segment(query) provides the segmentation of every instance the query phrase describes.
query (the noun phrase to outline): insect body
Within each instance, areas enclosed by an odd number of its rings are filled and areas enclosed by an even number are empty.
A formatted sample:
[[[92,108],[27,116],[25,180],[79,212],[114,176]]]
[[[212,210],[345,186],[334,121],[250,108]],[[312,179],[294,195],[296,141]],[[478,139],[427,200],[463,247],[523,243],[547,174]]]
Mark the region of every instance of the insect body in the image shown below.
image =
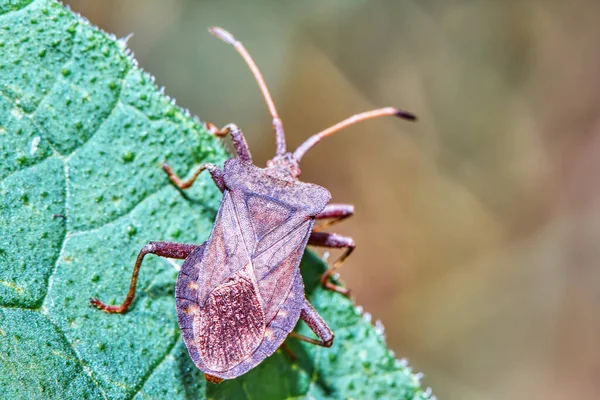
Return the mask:
[[[214,228],[206,246],[195,251],[186,259],[178,278],[176,295],[179,322],[185,342],[195,363],[207,374],[230,379],[247,371],[278,348],[296,324],[304,307],[314,319],[325,325],[305,301],[302,279],[298,267],[316,215],[326,206],[330,198],[329,192],[321,187],[288,179],[272,170],[258,168],[237,159],[230,159],[225,163],[224,174],[225,190]],[[330,344],[333,336],[328,330],[322,339],[325,344]]]
[[[214,226],[208,240],[200,245],[165,242],[151,242],[140,251],[135,264],[127,297],[121,306],[109,306],[93,298],[90,303],[107,312],[114,313],[126,312],[134,299],[139,270],[144,256],[149,253],[165,257],[185,259],[176,283],[176,304],[178,321],[184,341],[196,366],[204,372],[207,380],[217,383],[225,379],[232,379],[248,371],[277,350],[289,335],[327,348],[332,345],[334,334],[306,299],[299,266],[306,244],[345,249],[341,257],[322,275],[321,282],[325,287],[347,295],[348,290],[331,283],[330,277],[355,247],[351,238],[335,234],[315,231],[312,226],[316,220],[329,220],[329,224],[353,215],[352,205],[328,204],[332,195],[324,188],[297,180],[300,174],[299,163],[304,153],[326,136],[361,120],[393,114],[414,121],[414,115],[392,108],[385,108],[356,115],[311,137],[293,153],[287,152],[283,127],[262,76],[245,48],[227,32],[219,28],[210,28],[211,33],[234,46],[244,58],[254,73],[271,113],[277,141],[277,153],[264,169],[254,166],[243,133],[233,123],[220,130],[207,123],[212,133],[218,136],[231,135],[237,157],[226,160],[223,171],[211,164],[202,164],[188,181],[181,181],[166,163],[162,165],[173,183],[183,189],[190,187],[202,170],[208,170],[223,196]],[[320,339],[311,339],[292,332],[299,319],[304,320]]]

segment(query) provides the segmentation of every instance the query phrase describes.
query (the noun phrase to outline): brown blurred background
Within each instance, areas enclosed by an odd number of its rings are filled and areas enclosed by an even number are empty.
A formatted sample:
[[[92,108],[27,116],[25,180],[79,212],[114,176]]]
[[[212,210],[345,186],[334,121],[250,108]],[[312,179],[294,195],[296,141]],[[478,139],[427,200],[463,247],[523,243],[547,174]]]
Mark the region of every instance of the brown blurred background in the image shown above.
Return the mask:
[[[259,166],[274,154],[274,140],[266,107],[247,67],[233,49],[207,34],[206,27],[217,24],[231,31],[247,46],[264,74],[284,122],[290,146],[356,112],[388,105],[403,107],[420,115],[418,125],[390,118],[362,123],[322,142],[302,160],[303,179],[329,188],[335,202],[355,203],[357,215],[333,230],[354,237],[359,246],[340,274],[365,309],[384,322],[390,346],[426,376],[424,380],[441,399],[600,399],[600,184],[595,174],[600,168],[600,3],[592,0],[506,0],[333,1],[307,0],[294,2],[240,1],[79,0],[65,2],[102,28],[121,37],[135,33],[128,43],[142,67],[157,77],[157,83],[182,106],[220,126],[235,121],[244,131]]]

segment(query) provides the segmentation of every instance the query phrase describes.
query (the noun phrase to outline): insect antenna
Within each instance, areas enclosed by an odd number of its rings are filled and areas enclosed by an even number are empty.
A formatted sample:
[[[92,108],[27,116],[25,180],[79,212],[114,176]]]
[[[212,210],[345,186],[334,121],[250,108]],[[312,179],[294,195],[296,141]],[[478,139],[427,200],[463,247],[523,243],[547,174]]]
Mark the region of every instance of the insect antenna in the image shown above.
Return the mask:
[[[282,122],[278,115],[277,111],[266,84],[262,75],[249,53],[240,41],[239,41],[229,32],[219,27],[210,27],[209,32],[221,40],[234,46],[237,51],[243,58],[251,70],[257,82],[266,102],[273,120],[273,125],[276,137],[276,155],[282,155],[286,153],[286,149],[285,134],[283,129]]]
[[[293,154],[294,158],[298,163],[305,154],[305,153],[324,138],[349,126],[364,120],[386,116],[396,116],[411,121],[415,121],[418,119],[414,114],[391,107],[384,108],[373,110],[354,115],[318,133],[310,137],[295,150]]]

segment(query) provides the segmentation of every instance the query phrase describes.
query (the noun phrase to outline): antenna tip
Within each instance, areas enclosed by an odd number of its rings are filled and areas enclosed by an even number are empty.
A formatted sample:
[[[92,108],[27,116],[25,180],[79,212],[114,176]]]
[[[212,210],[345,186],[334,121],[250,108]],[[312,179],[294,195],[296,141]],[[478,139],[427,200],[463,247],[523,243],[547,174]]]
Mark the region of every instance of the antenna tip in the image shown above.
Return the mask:
[[[418,120],[417,116],[409,112],[404,111],[402,110],[396,109],[395,114],[398,117],[402,118],[406,120],[412,121],[416,121]]]
[[[213,35],[227,43],[234,45],[237,41],[233,35],[227,31],[219,27],[213,26],[209,27],[208,31]]]

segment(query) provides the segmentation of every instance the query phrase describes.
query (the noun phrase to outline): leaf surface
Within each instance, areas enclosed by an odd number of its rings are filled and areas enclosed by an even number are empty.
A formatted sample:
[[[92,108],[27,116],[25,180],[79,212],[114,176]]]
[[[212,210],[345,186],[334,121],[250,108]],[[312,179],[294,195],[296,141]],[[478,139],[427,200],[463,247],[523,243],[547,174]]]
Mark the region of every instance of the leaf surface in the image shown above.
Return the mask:
[[[222,163],[228,156],[221,144],[206,132],[201,123],[173,104],[136,65],[122,44],[51,0],[0,1],[0,245],[0,386],[3,398],[18,399],[206,399],[365,398],[424,399],[430,397],[420,389],[418,378],[386,348],[382,334],[364,318],[347,298],[318,288],[318,277],[325,265],[309,252],[301,264],[310,299],[337,335],[332,349],[325,349],[290,340],[289,345],[297,358],[293,363],[281,350],[243,377],[217,385],[207,384],[187,354],[177,327],[174,298],[175,268],[167,260],[151,256],[144,260],[134,306],[126,315],[108,315],[88,306],[89,297],[98,297],[107,302],[118,303],[124,299],[136,253],[150,240],[202,243],[209,234],[221,196],[206,174],[186,193],[174,189],[159,166],[166,159],[181,176],[202,162]],[[299,325],[300,332],[311,335],[306,326]]]

